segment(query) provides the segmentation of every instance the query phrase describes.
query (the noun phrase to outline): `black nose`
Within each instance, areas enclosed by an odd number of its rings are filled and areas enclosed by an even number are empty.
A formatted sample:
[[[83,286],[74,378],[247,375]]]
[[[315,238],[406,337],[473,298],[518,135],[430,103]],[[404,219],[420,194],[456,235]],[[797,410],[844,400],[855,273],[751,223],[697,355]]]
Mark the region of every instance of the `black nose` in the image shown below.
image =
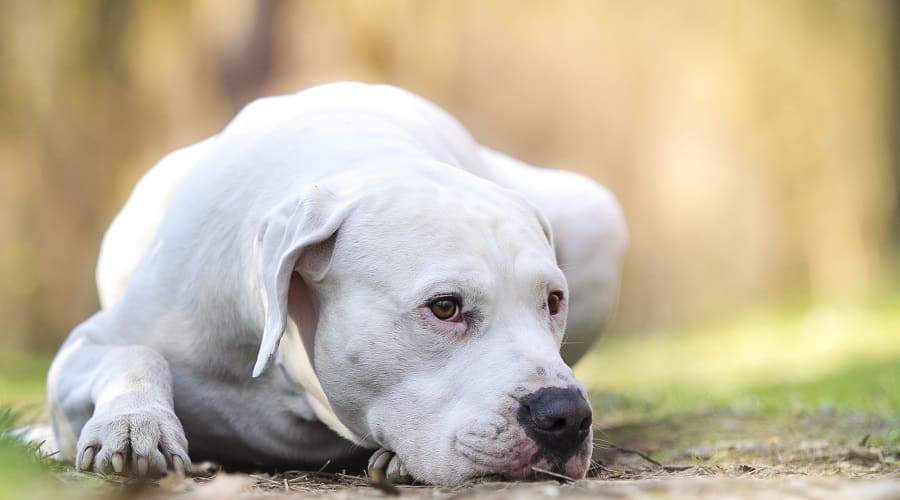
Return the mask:
[[[547,387],[539,390],[520,399],[520,408],[517,416],[519,423],[525,431],[543,450],[551,452],[558,457],[569,456],[576,451],[588,435],[592,421],[592,413],[589,404],[576,388]]]

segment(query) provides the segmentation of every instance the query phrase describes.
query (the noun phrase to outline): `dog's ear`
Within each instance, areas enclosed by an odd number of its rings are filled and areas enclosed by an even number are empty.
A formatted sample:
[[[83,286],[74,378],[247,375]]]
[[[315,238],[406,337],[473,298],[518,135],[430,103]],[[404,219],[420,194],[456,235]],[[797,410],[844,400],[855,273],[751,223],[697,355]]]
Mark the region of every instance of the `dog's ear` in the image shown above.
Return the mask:
[[[335,193],[322,186],[313,186],[294,200],[283,204],[267,214],[257,236],[255,252],[257,258],[258,276],[265,315],[265,326],[252,376],[257,377],[270,365],[277,351],[287,323],[291,282],[295,271],[301,275],[299,279],[321,279],[330,261],[330,245],[320,245],[334,236],[354,204],[353,200]],[[301,332],[302,336],[311,338],[313,332]],[[314,326],[297,324],[300,328]],[[316,263],[304,262],[315,259]]]

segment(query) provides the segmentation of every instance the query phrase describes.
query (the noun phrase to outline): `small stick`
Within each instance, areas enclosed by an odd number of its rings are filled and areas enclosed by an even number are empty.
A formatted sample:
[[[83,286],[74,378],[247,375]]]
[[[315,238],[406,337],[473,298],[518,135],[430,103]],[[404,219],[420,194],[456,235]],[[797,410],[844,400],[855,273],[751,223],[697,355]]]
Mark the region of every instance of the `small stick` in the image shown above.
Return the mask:
[[[678,472],[690,469],[694,466],[667,466],[638,450],[622,447],[610,442],[605,442],[605,445],[623,453],[632,454],[636,455],[648,462],[661,468],[667,472]]]
[[[573,482],[574,480],[573,478],[557,473],[536,467],[532,467],[532,471],[548,475],[564,482]]]
[[[630,454],[634,454],[647,461],[661,468],[665,468],[666,466],[642,452],[638,450],[621,447],[612,443],[608,443],[608,447],[609,446],[620,452]]]

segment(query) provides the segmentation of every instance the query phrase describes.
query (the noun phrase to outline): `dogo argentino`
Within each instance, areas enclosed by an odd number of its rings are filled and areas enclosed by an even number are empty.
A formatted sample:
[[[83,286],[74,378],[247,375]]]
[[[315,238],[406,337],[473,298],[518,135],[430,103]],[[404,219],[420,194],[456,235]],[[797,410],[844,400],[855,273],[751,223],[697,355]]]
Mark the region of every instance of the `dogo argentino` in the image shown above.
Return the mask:
[[[62,454],[82,469],[125,471],[141,475],[189,471],[190,457],[251,466],[316,466],[376,450],[369,463],[390,478],[448,485],[479,476],[530,477],[535,468],[579,478],[587,472],[592,449],[591,411],[584,389],[567,365],[580,357],[614,311],[627,229],[618,203],[606,189],[577,174],[533,167],[477,144],[454,118],[428,101],[393,86],[337,83],[250,103],[219,135],[170,154],[144,176],[104,237],[97,274],[102,309],[73,330],[51,365],[48,384],[50,420]]]

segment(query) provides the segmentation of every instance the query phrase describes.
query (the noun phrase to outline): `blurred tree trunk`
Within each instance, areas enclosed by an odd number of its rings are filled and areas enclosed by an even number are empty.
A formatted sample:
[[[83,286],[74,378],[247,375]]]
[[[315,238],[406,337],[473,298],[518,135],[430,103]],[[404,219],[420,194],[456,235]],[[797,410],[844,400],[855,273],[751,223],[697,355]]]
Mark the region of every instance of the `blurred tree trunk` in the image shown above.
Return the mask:
[[[236,50],[219,54],[218,58],[220,79],[235,111],[262,94],[271,73],[276,50],[276,23],[283,9],[283,0],[261,0],[256,2],[252,28],[241,45]]]
[[[891,25],[889,33],[892,68],[892,81],[890,86],[892,90],[891,103],[892,103],[887,130],[888,134],[887,143],[891,149],[893,178],[895,188],[894,211],[892,223],[892,238],[895,252],[900,252],[900,2],[894,1],[888,1],[888,12]]]

